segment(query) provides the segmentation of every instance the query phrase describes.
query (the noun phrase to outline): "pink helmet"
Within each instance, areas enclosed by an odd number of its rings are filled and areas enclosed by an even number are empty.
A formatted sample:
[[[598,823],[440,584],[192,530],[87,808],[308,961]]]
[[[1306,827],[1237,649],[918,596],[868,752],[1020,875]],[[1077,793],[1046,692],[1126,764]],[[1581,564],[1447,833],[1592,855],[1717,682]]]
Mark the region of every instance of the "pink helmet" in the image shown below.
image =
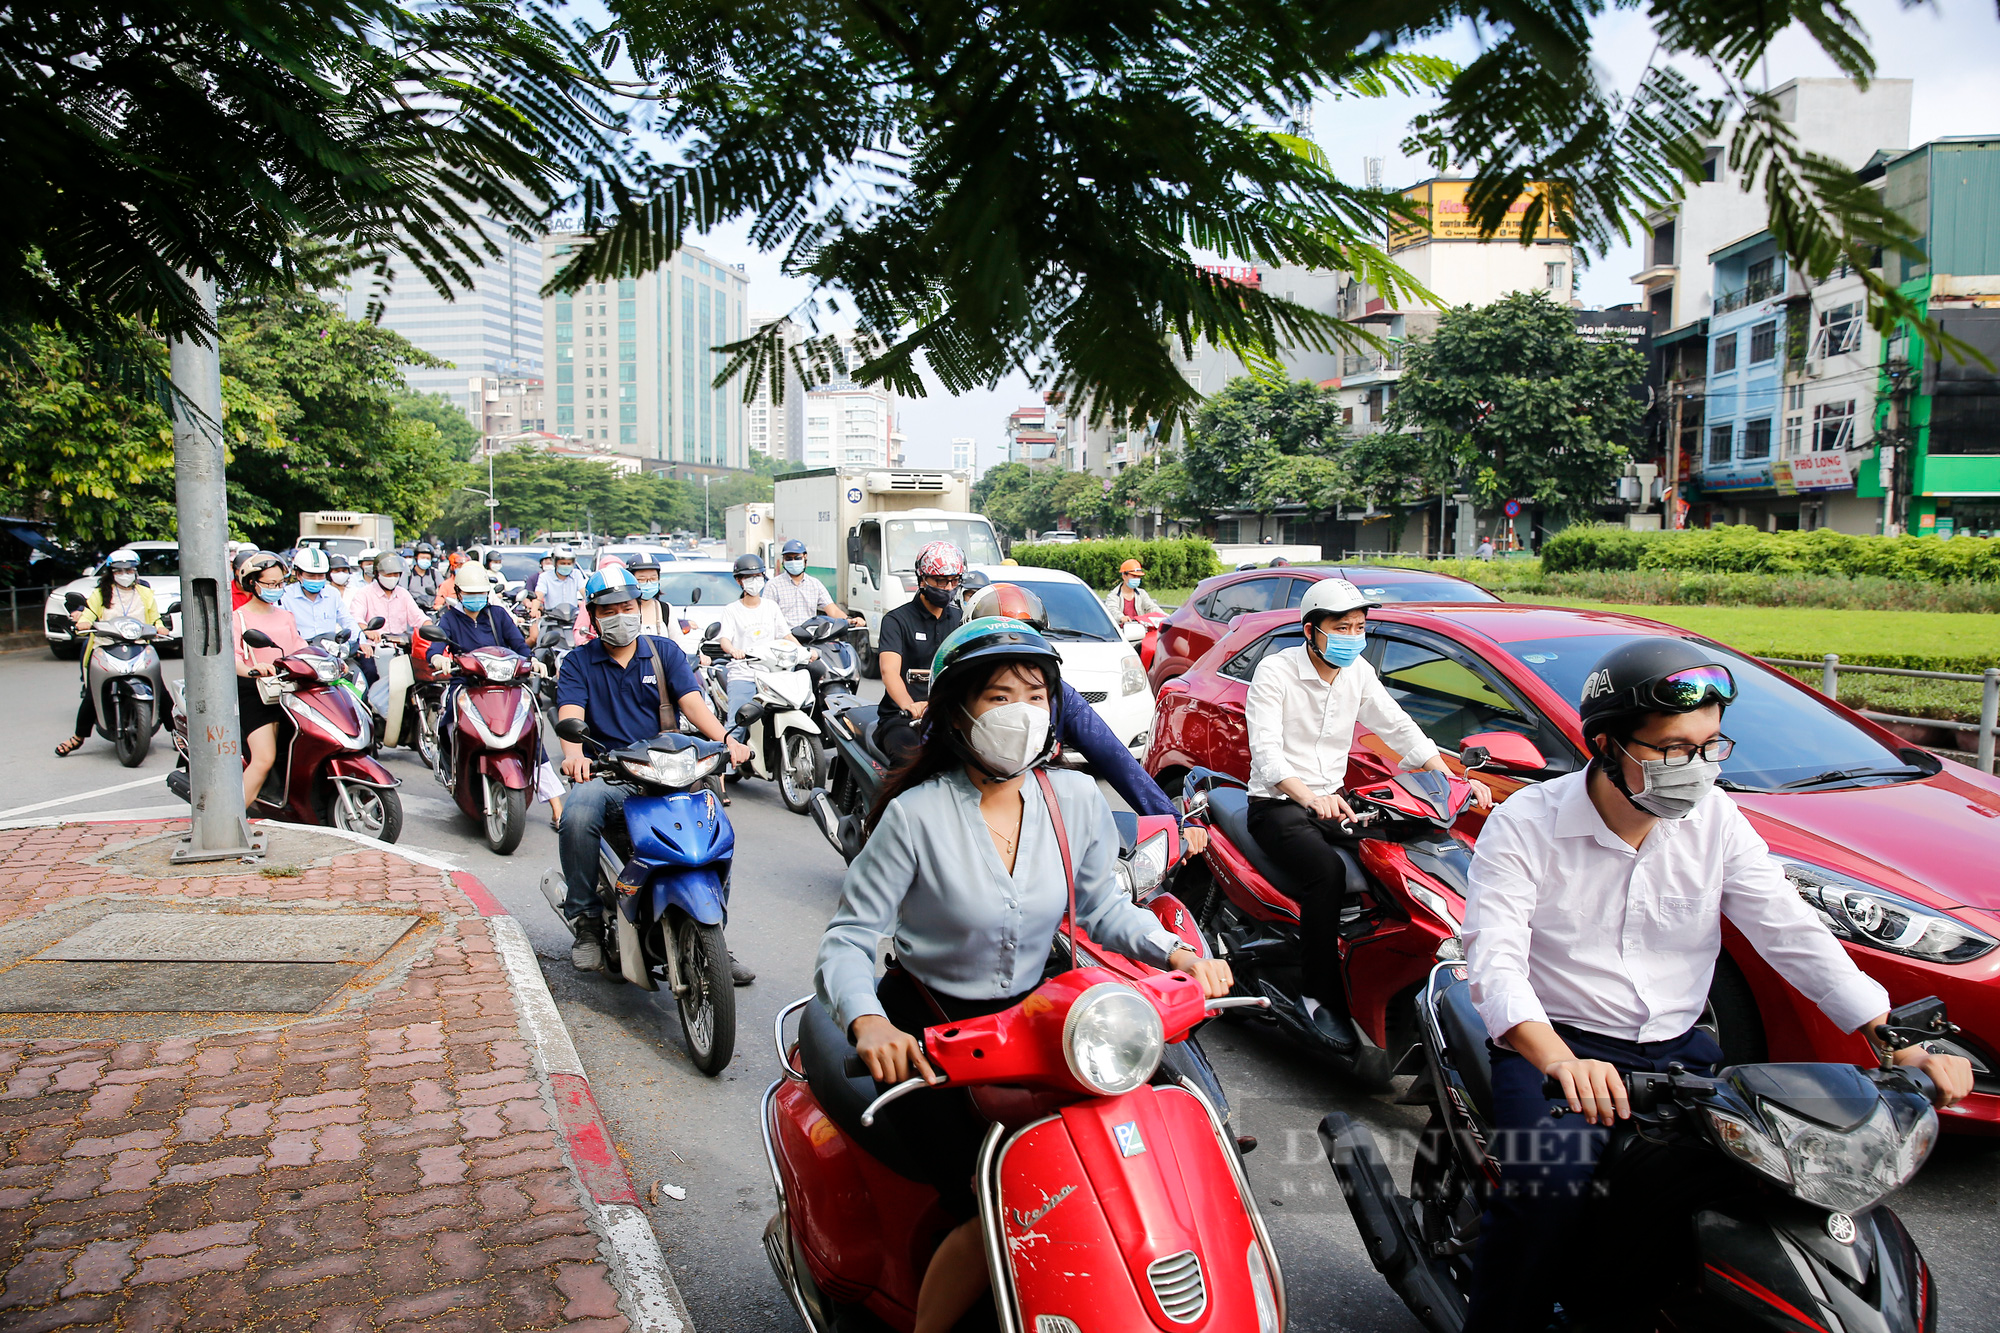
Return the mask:
[[[615,554],[607,553],[599,557],[597,570],[602,571],[614,568],[626,568],[625,560]]]
[[[921,577],[948,578],[960,578],[965,574],[966,564],[963,554],[954,544],[944,541],[937,541],[925,545],[915,559],[915,572]]]

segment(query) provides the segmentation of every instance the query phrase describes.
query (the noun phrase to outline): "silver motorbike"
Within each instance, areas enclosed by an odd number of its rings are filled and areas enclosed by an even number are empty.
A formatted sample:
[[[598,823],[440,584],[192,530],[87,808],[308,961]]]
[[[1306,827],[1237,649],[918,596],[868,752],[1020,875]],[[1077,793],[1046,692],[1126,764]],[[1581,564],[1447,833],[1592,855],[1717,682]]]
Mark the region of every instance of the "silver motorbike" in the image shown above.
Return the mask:
[[[142,763],[149,752],[153,735],[167,720],[161,703],[166,697],[159,652],[154,641],[161,629],[129,616],[98,619],[89,629],[91,648],[84,670],[89,697],[95,708],[95,733],[113,745],[121,764],[132,768]],[[88,605],[82,594],[70,593],[64,604],[73,612]]]

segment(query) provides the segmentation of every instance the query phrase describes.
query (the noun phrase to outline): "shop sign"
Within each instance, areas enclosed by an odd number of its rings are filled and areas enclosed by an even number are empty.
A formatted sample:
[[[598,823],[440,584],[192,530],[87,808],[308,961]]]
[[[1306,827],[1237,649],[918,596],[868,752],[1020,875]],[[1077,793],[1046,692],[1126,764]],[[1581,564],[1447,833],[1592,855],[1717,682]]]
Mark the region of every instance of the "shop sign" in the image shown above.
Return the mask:
[[[1768,459],[1706,464],[1699,480],[1702,491],[1709,494],[1769,489],[1774,485],[1772,462]]]
[[[1853,471],[1844,452],[1816,452],[1789,459],[1790,478],[1797,491],[1801,493],[1847,490],[1853,487]]]
[[[1390,250],[1431,240],[1481,241],[1480,227],[1466,200],[1473,182],[1437,180],[1405,190],[1405,196],[1416,204],[1421,221],[1399,218],[1391,220]],[[1530,183],[1523,194],[1508,208],[1509,218],[1493,239],[1519,241],[1520,226],[1532,200],[1543,199],[1543,212],[1531,240],[1549,241],[1570,239],[1556,226],[1546,199],[1550,187],[1544,183]]]

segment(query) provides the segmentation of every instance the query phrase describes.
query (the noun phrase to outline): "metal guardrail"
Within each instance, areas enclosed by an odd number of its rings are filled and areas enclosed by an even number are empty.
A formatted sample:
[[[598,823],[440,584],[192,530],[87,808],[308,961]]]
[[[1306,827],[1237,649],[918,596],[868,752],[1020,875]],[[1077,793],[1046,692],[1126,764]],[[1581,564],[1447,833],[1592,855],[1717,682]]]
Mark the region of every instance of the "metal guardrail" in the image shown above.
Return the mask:
[[[1988,667],[1982,674],[1959,673],[1841,664],[1838,654],[1826,654],[1819,661],[1768,657],[1759,659],[1767,664],[1809,669],[1818,668],[1822,671],[1820,692],[1832,699],[1838,700],[1838,677],[1841,672],[1909,678],[1983,683],[1981,718],[1976,728],[1970,724],[1948,719],[1910,717],[1863,710],[1855,710],[1873,721],[1977,731],[1976,765],[1983,773],[1995,774],[1996,735],[2000,735],[2000,667]]]
[[[43,630],[43,608],[51,589],[48,585],[38,587],[12,588],[6,590],[7,604],[9,619],[8,633],[24,633],[20,618],[24,608],[31,619],[29,629]]]

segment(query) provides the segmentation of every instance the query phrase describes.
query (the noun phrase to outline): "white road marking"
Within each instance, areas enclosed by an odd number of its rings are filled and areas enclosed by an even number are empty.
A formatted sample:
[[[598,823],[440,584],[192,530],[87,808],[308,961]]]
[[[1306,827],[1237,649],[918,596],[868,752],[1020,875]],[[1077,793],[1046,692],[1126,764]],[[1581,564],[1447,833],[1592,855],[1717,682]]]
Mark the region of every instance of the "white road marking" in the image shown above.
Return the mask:
[[[165,780],[164,772],[146,776],[132,781],[0,811],[0,819],[16,816],[57,806],[79,802],[148,785],[164,786]]]

